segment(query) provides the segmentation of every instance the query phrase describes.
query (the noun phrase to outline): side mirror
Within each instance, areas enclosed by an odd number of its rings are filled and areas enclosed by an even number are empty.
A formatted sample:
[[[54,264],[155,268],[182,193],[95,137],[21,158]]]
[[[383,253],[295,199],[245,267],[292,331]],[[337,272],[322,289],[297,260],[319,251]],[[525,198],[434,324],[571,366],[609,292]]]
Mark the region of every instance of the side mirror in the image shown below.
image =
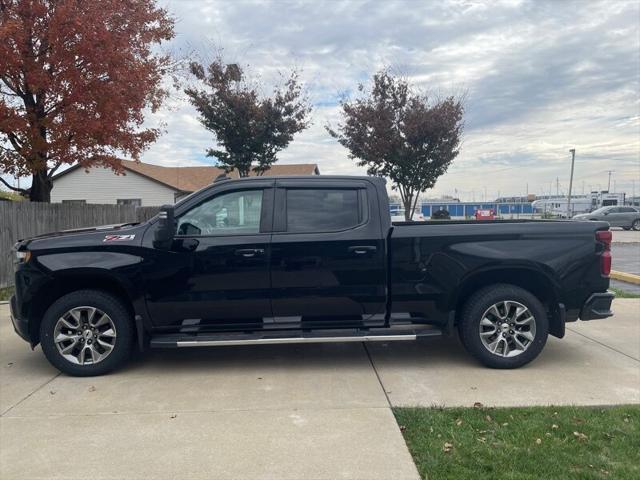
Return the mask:
[[[168,249],[171,247],[175,233],[175,224],[174,207],[171,205],[165,205],[160,208],[158,227],[154,233],[153,247],[159,249]]]

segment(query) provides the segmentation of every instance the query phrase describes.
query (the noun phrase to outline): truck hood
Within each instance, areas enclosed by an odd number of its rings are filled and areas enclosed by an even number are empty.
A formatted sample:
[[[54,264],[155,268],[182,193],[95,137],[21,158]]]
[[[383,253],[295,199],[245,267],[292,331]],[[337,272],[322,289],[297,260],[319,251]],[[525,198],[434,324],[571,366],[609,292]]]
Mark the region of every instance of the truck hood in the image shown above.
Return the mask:
[[[108,232],[121,230],[122,228],[135,226],[139,224],[138,222],[133,223],[125,223],[106,225],[62,230],[38,235],[19,240],[19,242],[37,239],[41,239],[69,235],[92,232],[104,231]]]
[[[26,248],[30,250],[48,249],[52,248],[83,247],[91,247],[109,244],[130,245],[134,244],[139,246],[143,233],[149,225],[146,223],[120,223],[122,224],[107,225],[66,230],[58,231],[31,237],[18,241],[16,248]]]

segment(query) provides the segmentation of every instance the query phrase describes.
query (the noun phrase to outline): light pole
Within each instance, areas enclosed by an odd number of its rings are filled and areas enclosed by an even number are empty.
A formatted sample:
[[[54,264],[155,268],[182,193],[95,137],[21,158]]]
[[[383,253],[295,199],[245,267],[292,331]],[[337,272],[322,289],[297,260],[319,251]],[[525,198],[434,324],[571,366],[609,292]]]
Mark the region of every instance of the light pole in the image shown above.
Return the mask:
[[[574,171],[575,153],[575,149],[568,150],[572,153],[571,169],[568,196],[567,217],[569,220],[571,217],[571,204],[572,184]]]
[[[607,193],[609,193],[611,185],[611,174],[615,172],[616,171],[610,170],[608,172],[608,184]]]

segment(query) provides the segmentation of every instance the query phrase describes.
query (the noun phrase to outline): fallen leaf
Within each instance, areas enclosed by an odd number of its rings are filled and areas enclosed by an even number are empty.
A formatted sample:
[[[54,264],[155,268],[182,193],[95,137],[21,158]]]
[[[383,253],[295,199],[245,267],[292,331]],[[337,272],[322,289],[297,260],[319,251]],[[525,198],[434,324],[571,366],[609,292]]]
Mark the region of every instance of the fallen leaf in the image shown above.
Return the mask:
[[[457,427],[458,426],[461,426],[463,423],[462,419],[458,419],[456,422]]]
[[[262,380],[264,378],[261,377],[257,377],[258,380]]]
[[[430,433],[434,433],[434,431],[433,427],[430,427]]]
[[[437,434],[437,438],[441,438],[443,436],[441,434]]]
[[[490,415],[486,415],[485,417],[486,421],[491,422],[492,420],[491,416]]]
[[[400,425],[399,428],[401,432],[407,431],[406,430],[406,426],[402,425]]]
[[[175,414],[174,414],[170,415],[171,420],[172,419],[174,419],[178,416]]]
[[[9,365],[9,367],[13,365],[13,362],[9,362],[7,365],[8,367]]]
[[[92,392],[96,391],[96,387],[94,386],[90,386],[88,390],[90,392]]]
[[[552,436],[551,433],[547,432],[546,431],[545,436],[550,437]]]
[[[470,387],[472,391],[473,390],[477,390],[477,387],[472,387],[474,386]]]
[[[451,452],[453,448],[453,444],[448,442],[445,442],[443,446],[443,450],[445,453],[449,453]]]
[[[475,402],[473,405],[473,407],[479,409],[483,408],[483,404],[480,402]]]
[[[505,427],[509,425],[509,424],[510,423],[506,422],[501,425],[504,427]]]
[[[537,438],[535,442],[538,445],[540,445],[542,442],[541,438]]]
[[[484,443],[486,443],[486,439],[485,437],[481,437],[476,439],[479,440],[477,441]]]
[[[626,423],[629,423],[630,422],[630,418],[628,417],[626,417],[622,420]]]
[[[573,434],[579,441],[585,441],[589,438],[586,435],[580,432],[574,431]]]
[[[51,389],[49,393],[52,395],[55,395],[56,392],[52,390]]]
[[[553,429],[557,429],[559,428],[557,424],[552,424],[551,428]]]

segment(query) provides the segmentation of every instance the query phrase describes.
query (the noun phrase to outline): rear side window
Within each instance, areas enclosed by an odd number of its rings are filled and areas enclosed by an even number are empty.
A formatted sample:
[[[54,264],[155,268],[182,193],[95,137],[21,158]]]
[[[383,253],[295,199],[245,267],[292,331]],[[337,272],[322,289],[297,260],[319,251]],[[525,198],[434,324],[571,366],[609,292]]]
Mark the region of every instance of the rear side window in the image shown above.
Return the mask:
[[[329,232],[350,229],[366,221],[365,196],[365,191],[354,189],[288,189],[286,195],[286,211],[287,231],[297,233]]]

